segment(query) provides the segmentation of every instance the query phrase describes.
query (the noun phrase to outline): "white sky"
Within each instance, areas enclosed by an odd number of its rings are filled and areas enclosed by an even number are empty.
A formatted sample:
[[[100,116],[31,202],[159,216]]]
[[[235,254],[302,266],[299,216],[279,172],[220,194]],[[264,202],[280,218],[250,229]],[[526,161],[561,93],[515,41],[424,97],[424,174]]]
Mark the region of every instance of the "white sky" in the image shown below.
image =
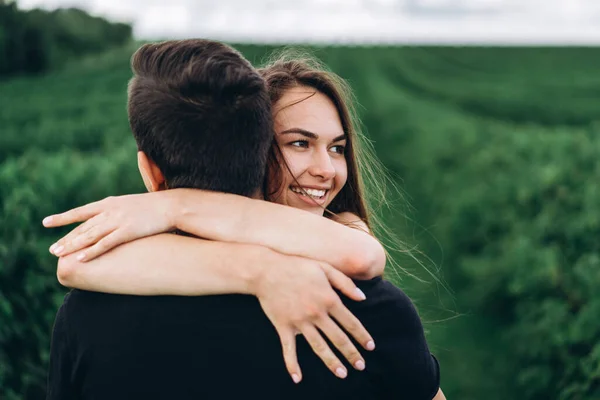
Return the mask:
[[[385,43],[458,43],[517,44],[577,44],[600,45],[600,0],[172,0],[168,2],[164,0],[16,0],[21,8],[41,7],[46,9],[75,6],[110,19],[133,23],[135,37],[146,39],[201,37],[241,42]]]

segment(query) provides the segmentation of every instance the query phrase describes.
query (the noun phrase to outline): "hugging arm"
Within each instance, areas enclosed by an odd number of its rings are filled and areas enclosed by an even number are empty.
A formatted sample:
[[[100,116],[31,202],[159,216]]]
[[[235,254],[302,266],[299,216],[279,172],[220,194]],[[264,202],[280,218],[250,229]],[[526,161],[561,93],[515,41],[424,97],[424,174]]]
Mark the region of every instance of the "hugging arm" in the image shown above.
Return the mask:
[[[300,256],[326,262],[352,278],[367,279],[383,274],[386,258],[385,252],[381,244],[372,236],[364,231],[367,226],[360,220],[357,224],[365,229],[354,229],[332,220],[290,207],[235,195],[191,189],[175,189],[166,191],[109,198],[50,217],[44,224],[49,227],[86,221],[56,243],[52,252],[61,256],[89,247],[82,255],[89,260],[120,244],[139,238],[177,229],[200,237],[219,241],[251,244],[264,246],[284,254]]]
[[[354,300],[361,300],[365,297],[356,287],[351,279],[327,264],[300,257],[283,255],[261,246],[210,241],[170,234],[161,234],[129,242],[119,246],[99,257],[85,263],[77,262],[76,253],[59,258],[58,277],[62,284],[82,289],[112,293],[147,295],[204,295],[234,293],[255,295],[280,337],[287,369],[295,381],[301,379],[301,372],[297,362],[295,348],[297,331],[306,337],[314,351],[335,374],[341,377],[339,369],[345,370],[344,366],[331,350],[318,330],[331,341],[356,369],[364,365],[364,359],[340,327],[342,327],[369,351],[374,347],[373,340],[361,323],[344,305],[332,286]]]
[[[73,254],[59,258],[57,276],[61,284],[68,287],[107,293],[145,295],[181,295],[185,296],[225,294],[229,293],[248,294],[255,294],[255,286],[273,255],[268,249],[257,246],[209,241],[170,234],[159,234],[124,244],[84,264],[79,262]]]
[[[350,228],[323,217],[290,207],[264,201],[250,199],[238,196],[207,192],[199,193],[193,190],[185,190],[178,193],[171,193],[177,205],[173,210],[180,210],[175,215],[175,225],[178,229],[211,239],[263,245],[285,254],[303,256],[327,262],[351,277],[368,279],[382,274],[385,264],[385,253],[380,243],[373,237],[359,230]],[[219,225],[219,221],[228,221]]]

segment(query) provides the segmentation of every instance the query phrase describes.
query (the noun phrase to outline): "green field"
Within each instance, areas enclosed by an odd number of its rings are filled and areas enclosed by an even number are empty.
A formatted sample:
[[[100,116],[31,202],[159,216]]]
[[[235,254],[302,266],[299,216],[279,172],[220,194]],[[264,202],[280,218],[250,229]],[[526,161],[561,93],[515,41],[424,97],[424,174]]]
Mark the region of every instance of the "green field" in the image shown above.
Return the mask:
[[[389,209],[378,210],[390,226],[415,252],[421,264],[402,254],[395,254],[396,260],[407,271],[390,271],[389,276],[414,299],[425,322],[429,341],[442,366],[442,386],[449,399],[600,399],[600,240],[600,124],[600,52],[593,48],[571,48],[329,47],[312,49],[318,57],[351,83],[358,99],[362,122],[378,153],[404,196],[390,190]],[[0,399],[43,399],[50,334],[54,316],[65,292],[55,280],[55,261],[46,248],[66,230],[45,231],[40,225],[43,216],[110,195],[143,191],[136,167],[135,145],[128,126],[125,106],[130,57],[134,46],[71,62],[62,70],[35,77],[18,77],[0,83],[0,322]],[[272,48],[257,46],[238,46],[258,66]]]

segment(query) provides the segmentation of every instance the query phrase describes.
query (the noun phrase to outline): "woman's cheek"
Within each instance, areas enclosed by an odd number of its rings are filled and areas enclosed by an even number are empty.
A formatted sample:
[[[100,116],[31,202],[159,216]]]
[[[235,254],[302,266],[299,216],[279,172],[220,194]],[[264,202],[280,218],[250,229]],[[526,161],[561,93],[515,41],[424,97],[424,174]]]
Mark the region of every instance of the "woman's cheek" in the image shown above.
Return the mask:
[[[268,193],[266,197],[268,201],[280,204],[285,204],[286,200],[285,196],[286,194],[286,190],[289,185],[287,181],[287,175],[288,173],[286,169],[283,165],[280,165],[278,171],[270,171],[268,178],[269,182],[267,187]]]
[[[284,181],[287,182],[288,186],[292,184],[294,180],[294,177],[299,177],[305,168],[303,168],[303,164],[305,164],[305,161],[303,161],[302,154],[297,152],[289,151],[283,153],[287,164],[287,168],[283,166]]]
[[[336,185],[340,189],[344,186],[347,180],[348,171],[347,170],[347,164],[345,159],[340,159],[336,165]]]

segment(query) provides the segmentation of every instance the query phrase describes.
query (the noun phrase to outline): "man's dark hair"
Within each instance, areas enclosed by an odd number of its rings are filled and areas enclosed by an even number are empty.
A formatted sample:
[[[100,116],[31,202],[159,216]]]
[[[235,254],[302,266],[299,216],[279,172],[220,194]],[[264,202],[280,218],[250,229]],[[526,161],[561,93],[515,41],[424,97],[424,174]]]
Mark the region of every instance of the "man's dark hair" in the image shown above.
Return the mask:
[[[144,152],[158,167],[164,175],[168,188],[194,188],[227,192],[247,196],[254,194],[263,182],[267,155],[273,136],[273,126],[269,96],[263,78],[239,52],[222,43],[199,39],[144,44],[132,57],[132,68],[134,75],[129,85],[128,96],[128,112],[130,125],[140,151]]]

